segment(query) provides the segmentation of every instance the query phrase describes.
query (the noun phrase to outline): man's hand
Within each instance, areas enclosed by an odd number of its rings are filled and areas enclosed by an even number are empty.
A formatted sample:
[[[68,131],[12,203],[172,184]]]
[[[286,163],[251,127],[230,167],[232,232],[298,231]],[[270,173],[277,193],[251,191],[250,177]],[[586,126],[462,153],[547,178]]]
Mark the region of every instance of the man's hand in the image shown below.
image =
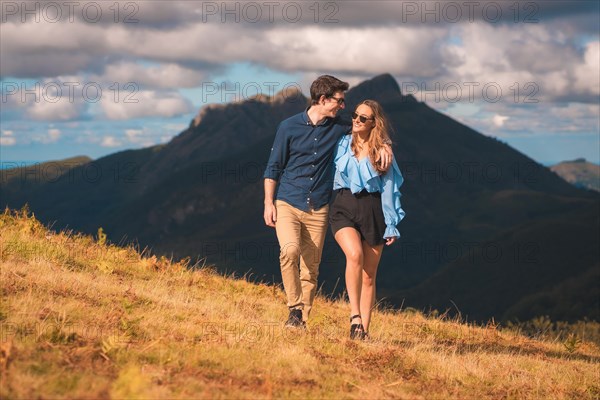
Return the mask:
[[[276,208],[274,204],[274,198],[275,190],[277,182],[275,180],[266,178],[264,181],[264,190],[265,194],[264,207],[264,220],[266,225],[271,227],[275,227],[275,223],[277,219],[277,213]]]
[[[277,212],[276,208],[273,203],[265,203],[264,212],[264,220],[266,225],[274,228],[275,227],[275,223],[277,219]]]
[[[390,145],[386,144],[380,149],[379,154],[379,162],[382,168],[386,171],[388,170],[392,163],[393,155],[393,153]]]
[[[386,241],[386,245],[389,246],[393,244],[395,242],[397,238],[395,237],[390,237],[392,238],[387,238]]]

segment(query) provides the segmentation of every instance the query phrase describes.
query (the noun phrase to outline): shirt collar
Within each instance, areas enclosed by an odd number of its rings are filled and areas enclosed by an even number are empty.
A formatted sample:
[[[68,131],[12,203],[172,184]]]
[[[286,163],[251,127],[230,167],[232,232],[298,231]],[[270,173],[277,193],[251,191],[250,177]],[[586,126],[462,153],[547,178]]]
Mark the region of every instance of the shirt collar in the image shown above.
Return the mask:
[[[308,110],[309,110],[311,106],[308,106],[303,113],[303,119],[305,124],[309,125],[313,124],[312,123],[308,115]],[[323,126],[328,124],[332,119],[330,117],[326,117],[318,124],[314,126]]]

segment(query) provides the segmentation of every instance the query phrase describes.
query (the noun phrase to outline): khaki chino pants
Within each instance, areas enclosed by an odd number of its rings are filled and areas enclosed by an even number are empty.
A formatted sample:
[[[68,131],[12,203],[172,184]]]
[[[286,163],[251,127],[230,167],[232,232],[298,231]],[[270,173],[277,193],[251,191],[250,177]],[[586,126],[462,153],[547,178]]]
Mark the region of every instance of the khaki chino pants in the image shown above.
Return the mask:
[[[280,262],[283,284],[287,299],[287,304],[290,309],[303,309],[303,320],[307,320],[311,310],[317,287],[317,280],[323,247],[328,221],[328,204],[318,210],[312,210],[305,212],[296,208],[281,200],[276,200],[275,204],[277,212],[276,227],[276,232],[280,247]]]

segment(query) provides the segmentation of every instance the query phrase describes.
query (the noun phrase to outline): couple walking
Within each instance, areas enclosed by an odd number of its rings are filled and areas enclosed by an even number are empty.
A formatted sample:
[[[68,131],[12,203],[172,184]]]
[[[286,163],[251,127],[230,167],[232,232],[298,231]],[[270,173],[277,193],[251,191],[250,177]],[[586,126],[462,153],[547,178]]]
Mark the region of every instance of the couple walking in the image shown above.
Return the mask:
[[[340,122],[336,114],[345,107],[345,93],[349,84],[329,75],[323,75],[313,82],[310,89],[311,104],[305,111],[280,122],[264,176],[264,218],[266,225],[275,228],[280,248],[280,263],[283,283],[289,309],[288,327],[304,327],[309,317],[316,291],[319,268],[328,220],[336,240],[346,256],[346,286],[350,304],[350,337],[354,339],[366,339],[370,321],[371,311],[375,303],[375,284],[377,269],[384,245],[392,245],[400,236],[396,226],[404,216],[400,203],[399,187],[403,184],[403,178],[392,153],[388,122],[379,104],[372,100],[365,100],[358,105],[352,114],[352,126]],[[336,192],[334,202],[329,206],[332,190]]]

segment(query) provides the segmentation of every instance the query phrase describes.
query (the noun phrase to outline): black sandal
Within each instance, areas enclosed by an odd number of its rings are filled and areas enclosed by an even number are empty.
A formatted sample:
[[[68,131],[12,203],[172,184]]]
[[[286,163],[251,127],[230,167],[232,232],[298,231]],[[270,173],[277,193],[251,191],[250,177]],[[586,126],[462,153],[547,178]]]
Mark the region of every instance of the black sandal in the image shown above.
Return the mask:
[[[362,317],[361,316],[357,314],[350,317],[351,326],[350,329],[350,338],[353,339],[357,339],[361,340],[364,339],[365,335],[364,328],[362,324],[362,319],[361,319],[361,323],[357,324],[352,324],[352,320],[356,318],[360,318]]]

